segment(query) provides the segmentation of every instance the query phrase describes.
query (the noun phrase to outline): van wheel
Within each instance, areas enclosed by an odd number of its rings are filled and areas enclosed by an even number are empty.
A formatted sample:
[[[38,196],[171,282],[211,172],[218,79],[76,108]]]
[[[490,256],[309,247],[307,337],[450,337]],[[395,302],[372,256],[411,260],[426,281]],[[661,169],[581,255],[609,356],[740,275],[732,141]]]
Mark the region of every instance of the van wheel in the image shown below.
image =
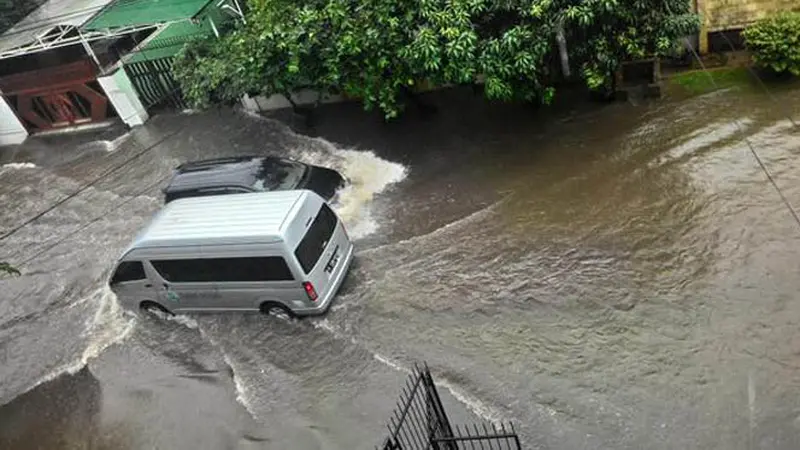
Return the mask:
[[[140,304],[140,311],[149,315],[163,319],[174,316],[174,313],[173,313],[161,305],[157,303],[150,301],[145,301]]]
[[[296,318],[296,316],[289,308],[284,305],[279,303],[270,302],[266,302],[261,304],[260,311],[264,314],[278,318],[284,320],[288,320]]]

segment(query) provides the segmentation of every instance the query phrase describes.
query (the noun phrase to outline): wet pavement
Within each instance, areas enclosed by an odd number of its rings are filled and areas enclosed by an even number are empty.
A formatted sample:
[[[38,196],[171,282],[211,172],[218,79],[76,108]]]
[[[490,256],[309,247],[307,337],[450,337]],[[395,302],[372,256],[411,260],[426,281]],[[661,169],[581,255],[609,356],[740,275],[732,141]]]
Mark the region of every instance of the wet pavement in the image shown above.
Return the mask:
[[[689,99],[643,104],[562,107],[550,111],[488,104],[459,91],[436,94],[440,114],[422,117],[414,112],[397,124],[384,125],[352,104],[326,107],[312,138],[303,136],[274,120],[223,111],[158,117],[132,133],[111,129],[99,135],[40,138],[0,153],[0,200],[4,204],[1,228],[7,230],[134,155],[134,161],[2,242],[0,258],[23,262],[24,277],[0,281],[0,404],[0,448],[71,448],[62,442],[94,443],[92,448],[231,448],[368,449],[379,443],[407,370],[415,361],[428,361],[458,421],[512,419],[529,448],[576,449],[794,449],[800,445],[800,356],[797,349],[800,230],[750,154],[743,136],[757,149],[789,200],[800,206],[800,133],[786,116],[800,120],[800,90],[787,87],[772,93],[730,90]],[[175,165],[190,158],[255,152],[280,154],[337,168],[354,181],[337,209],[357,239],[356,264],[328,316],[287,323],[257,315],[206,315],[159,321],[123,315],[103,284],[113,260],[161,203],[158,188]],[[64,419],[57,428],[61,444],[35,433],[46,425],[29,410],[51,411]]]

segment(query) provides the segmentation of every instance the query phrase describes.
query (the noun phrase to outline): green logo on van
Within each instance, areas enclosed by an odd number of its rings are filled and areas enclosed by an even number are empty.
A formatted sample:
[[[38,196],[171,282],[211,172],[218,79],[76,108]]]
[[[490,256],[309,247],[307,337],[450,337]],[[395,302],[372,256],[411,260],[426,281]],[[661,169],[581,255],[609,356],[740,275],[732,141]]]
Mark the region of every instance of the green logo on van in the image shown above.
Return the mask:
[[[172,291],[168,290],[167,293],[167,299],[170,301],[178,303],[180,297],[179,296],[178,294]]]

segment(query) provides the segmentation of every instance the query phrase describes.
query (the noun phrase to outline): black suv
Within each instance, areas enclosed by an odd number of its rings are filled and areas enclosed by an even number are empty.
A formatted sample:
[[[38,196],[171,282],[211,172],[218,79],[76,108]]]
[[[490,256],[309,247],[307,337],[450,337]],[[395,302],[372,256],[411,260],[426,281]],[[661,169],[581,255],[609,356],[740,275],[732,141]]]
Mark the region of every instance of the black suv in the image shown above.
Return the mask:
[[[236,156],[188,162],[176,167],[175,173],[164,191],[166,203],[179,198],[202,196],[253,192],[304,189],[314,191],[326,200],[330,201],[335,197],[337,190],[345,184],[344,178],[335,170],[272,156]]]

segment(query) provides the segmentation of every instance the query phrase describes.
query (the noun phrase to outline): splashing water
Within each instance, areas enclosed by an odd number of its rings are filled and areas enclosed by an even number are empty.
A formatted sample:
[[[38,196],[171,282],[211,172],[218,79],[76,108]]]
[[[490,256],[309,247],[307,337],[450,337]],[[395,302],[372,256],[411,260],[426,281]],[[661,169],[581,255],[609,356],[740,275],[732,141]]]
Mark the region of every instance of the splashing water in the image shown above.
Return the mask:
[[[176,315],[172,316],[168,315],[164,317],[164,319],[184,326],[190,329],[194,329],[195,330],[199,329],[199,325],[197,321],[189,316],[183,315]]]
[[[38,167],[34,163],[26,162],[20,163],[10,163],[0,166],[0,171],[5,170],[15,170],[28,169],[32,169]]]
[[[341,169],[344,176],[351,181],[340,193],[339,201],[336,207],[337,212],[347,226],[350,234],[353,238],[361,238],[374,232],[378,229],[378,224],[371,212],[370,206],[375,195],[385,190],[389,185],[400,182],[407,176],[407,169],[400,164],[387,161],[377,157],[374,153],[351,150],[337,150],[342,156],[344,163]]]
[[[375,196],[391,185],[399,182],[407,177],[408,169],[401,164],[386,160],[369,151],[339,148],[327,141],[317,138],[309,139],[326,151],[320,152],[319,148],[301,153],[295,158],[304,163],[329,167],[336,170],[350,181],[339,193],[338,201],[333,207],[346,225],[350,236],[355,239],[362,238],[378,230],[378,223],[372,213],[372,203]]]
[[[74,374],[81,370],[92,359],[97,357],[107,348],[126,339],[133,329],[136,321],[135,316],[123,310],[118,303],[115,294],[105,285],[85,297],[76,301],[71,307],[84,303],[97,303],[97,309],[95,313],[86,323],[86,327],[83,336],[87,337],[88,343],[86,347],[79,358],[71,363],[53,370],[49,374],[38,380],[26,391],[34,388],[41,384],[52,380],[63,374]]]
[[[87,151],[99,151],[109,153],[113,152],[120,148],[123,143],[131,137],[131,133],[127,132],[112,140],[98,140],[92,141],[79,147],[80,150]]]
[[[125,311],[121,308],[115,294],[105,285],[91,296],[99,303],[97,311],[89,323],[85,334],[89,336],[89,344],[81,357],[84,364],[90,359],[96,357],[108,347],[125,339],[130,333],[134,327],[136,319],[134,314]]]
[[[399,182],[407,177],[408,168],[401,164],[383,159],[373,152],[353,149],[343,149],[322,138],[314,138],[295,133],[287,126],[283,125],[284,131],[295,139],[296,147],[288,151],[290,157],[303,163],[336,169],[351,182],[340,191],[337,204],[332,205],[347,227],[348,233],[352,239],[362,238],[378,230],[378,222],[372,214],[372,205],[374,197],[391,185]],[[244,116],[254,120],[273,123],[277,122],[252,112],[242,111]]]

